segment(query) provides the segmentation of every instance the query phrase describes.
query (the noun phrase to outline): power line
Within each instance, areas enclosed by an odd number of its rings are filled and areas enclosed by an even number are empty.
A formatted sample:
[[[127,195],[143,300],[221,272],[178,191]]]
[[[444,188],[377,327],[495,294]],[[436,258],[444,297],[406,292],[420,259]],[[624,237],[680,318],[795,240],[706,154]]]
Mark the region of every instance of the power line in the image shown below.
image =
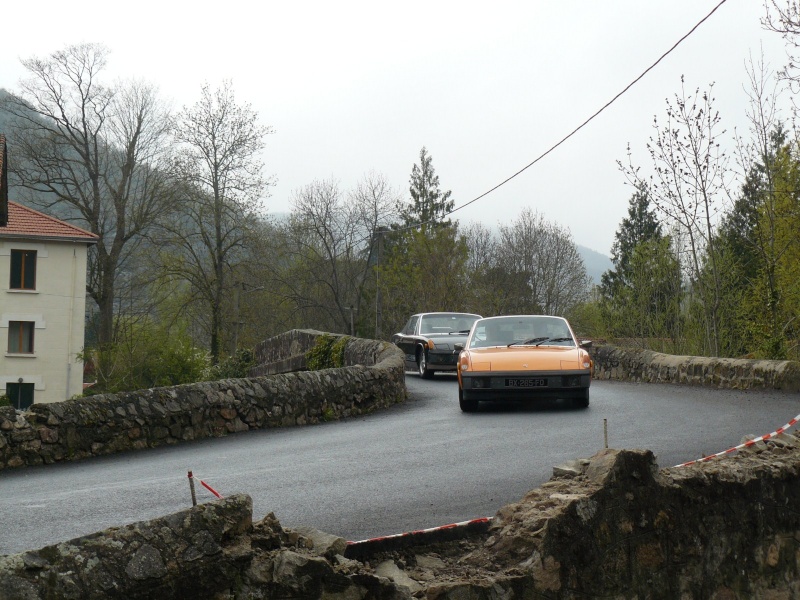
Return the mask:
[[[643,78],[690,36],[728,0],[721,0],[708,14],[699,21],[684,35],[637,77],[598,110],[564,137],[528,164],[504,180],[482,194],[444,214],[444,218],[474,203],[490,194],[521,174],[555,150],[603,112]],[[429,220],[390,230],[372,232],[369,236],[365,237],[363,241],[384,233],[395,233],[407,231],[433,222]]]
[[[653,69],[691,35],[723,5],[728,0],[721,0],[710,12],[697,23],[683,36],[637,77],[598,110],[582,123],[559,141],[518,171],[482,194],[445,214],[447,216],[480,200],[512,180],[548,155],[574,135],[603,112]]]

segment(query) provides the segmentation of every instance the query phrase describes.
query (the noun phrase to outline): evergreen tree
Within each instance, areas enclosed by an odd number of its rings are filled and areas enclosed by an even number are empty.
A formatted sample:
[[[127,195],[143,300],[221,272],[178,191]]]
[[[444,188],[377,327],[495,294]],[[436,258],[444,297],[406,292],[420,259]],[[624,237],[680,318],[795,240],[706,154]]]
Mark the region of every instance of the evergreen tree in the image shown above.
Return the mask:
[[[454,207],[450,191],[442,192],[439,181],[432,164],[432,159],[424,146],[420,153],[420,163],[413,166],[410,178],[411,203],[398,202],[399,221],[381,240],[379,275],[379,293],[382,316],[378,334],[395,331],[414,312],[442,310],[462,310],[460,306],[453,304],[455,298],[462,297],[463,269],[467,254],[466,244],[458,233],[458,223],[452,223],[446,216]]]
[[[661,226],[650,207],[649,194],[644,186],[640,185],[630,199],[627,219],[623,219],[615,236],[615,241],[612,247],[612,261],[615,267],[601,276],[601,313],[607,328],[614,336],[638,339],[644,348],[656,343],[661,351],[673,348],[680,329],[679,309],[682,292],[679,261],[671,249],[670,237],[662,234]]]
[[[760,358],[783,359],[796,355],[796,345],[791,342],[796,336],[796,317],[800,303],[800,279],[798,231],[800,198],[800,164],[791,144],[786,141],[786,134],[780,124],[769,134],[769,145],[764,147],[748,171],[739,197],[719,228],[719,246],[726,255],[726,283],[729,289],[725,296],[726,355],[737,356],[745,354]]]
[[[424,230],[429,225],[451,225],[450,219],[445,217],[454,209],[454,201],[450,199],[451,191],[441,192],[439,178],[436,174],[432,164],[432,159],[424,146],[420,152],[420,163],[413,165],[410,181],[409,191],[411,196],[411,204],[402,204],[399,208],[403,226],[421,224]]]
[[[609,298],[615,295],[620,286],[628,285],[631,278],[631,262],[635,249],[642,243],[662,239],[662,230],[654,211],[650,209],[650,202],[649,195],[644,186],[640,185],[629,200],[628,217],[622,220],[611,249],[611,257],[614,268],[604,273],[601,277],[601,292],[604,297]]]

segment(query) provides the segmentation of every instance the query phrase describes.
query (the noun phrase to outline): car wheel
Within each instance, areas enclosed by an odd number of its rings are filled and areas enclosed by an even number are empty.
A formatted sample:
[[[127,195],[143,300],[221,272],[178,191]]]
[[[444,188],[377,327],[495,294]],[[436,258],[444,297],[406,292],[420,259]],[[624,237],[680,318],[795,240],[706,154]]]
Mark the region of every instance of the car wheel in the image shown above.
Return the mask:
[[[588,408],[590,401],[589,391],[589,387],[581,391],[581,396],[574,400],[574,405],[579,408]]]
[[[417,354],[417,362],[418,372],[421,378],[428,379],[433,377],[434,372],[427,367],[427,352],[422,348]]]
[[[462,412],[475,412],[478,407],[478,401],[474,400],[469,400],[465,399],[463,395],[463,391],[459,385],[458,395],[460,408]]]

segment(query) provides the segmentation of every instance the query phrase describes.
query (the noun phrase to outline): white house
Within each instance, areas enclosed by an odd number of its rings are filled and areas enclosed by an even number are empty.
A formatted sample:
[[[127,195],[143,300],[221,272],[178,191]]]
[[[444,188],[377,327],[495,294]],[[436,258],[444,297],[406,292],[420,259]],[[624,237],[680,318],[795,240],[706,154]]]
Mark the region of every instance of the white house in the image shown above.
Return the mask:
[[[0,352],[0,393],[5,393],[15,407],[25,409],[33,403],[59,402],[83,392],[83,364],[77,355],[83,349],[87,259],[88,246],[97,242],[97,236],[70,224],[8,200],[7,159],[4,136],[0,135]]]

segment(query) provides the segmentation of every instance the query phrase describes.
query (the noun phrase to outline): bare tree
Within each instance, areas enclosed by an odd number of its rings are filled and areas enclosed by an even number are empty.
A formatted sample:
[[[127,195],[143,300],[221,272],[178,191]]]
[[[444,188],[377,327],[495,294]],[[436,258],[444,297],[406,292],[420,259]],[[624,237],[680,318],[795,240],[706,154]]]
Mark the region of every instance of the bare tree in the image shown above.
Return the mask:
[[[800,65],[800,10],[800,2],[796,0],[787,0],[780,2],[776,0],[765,0],[766,15],[762,20],[762,24],[765,29],[778,33],[782,36],[787,45],[788,63],[779,71],[779,77],[787,81],[794,92],[800,91],[800,74],[797,69]]]
[[[237,283],[232,276],[232,268],[242,259],[248,225],[258,212],[263,194],[269,183],[262,175],[263,164],[260,155],[266,135],[272,133],[271,128],[259,125],[257,114],[248,104],[240,105],[236,103],[231,83],[225,82],[213,92],[207,84],[202,87],[200,100],[192,107],[184,109],[178,116],[173,131],[180,148],[176,163],[176,174],[184,182],[185,206],[182,217],[165,226],[166,235],[162,240],[172,246],[174,252],[167,261],[168,273],[190,282],[194,299],[200,300],[207,309],[211,359],[216,363],[220,358],[224,303]]]
[[[107,49],[94,43],[70,46],[43,59],[32,58],[21,61],[31,77],[21,83],[21,93],[9,97],[2,107],[14,117],[10,137],[13,156],[12,170],[27,202],[78,224],[100,237],[90,254],[87,290],[99,309],[98,343],[103,347],[113,342],[116,289],[121,270],[146,231],[176,207],[165,168],[167,154],[168,111],[151,85],[133,82],[104,87],[100,77],[106,65]]]
[[[526,310],[554,315],[564,315],[587,296],[590,282],[585,266],[569,231],[555,224],[546,221],[541,214],[526,208],[509,226],[501,226],[498,259],[498,264],[507,274],[511,282],[517,282],[513,289],[519,290],[521,285],[525,291],[521,298],[527,303]]]
[[[680,94],[675,94],[674,102],[667,100],[666,121],[662,126],[654,117],[655,137],[651,137],[647,147],[653,167],[652,174],[648,179],[641,175],[638,167],[633,166],[629,147],[627,165],[619,164],[620,168],[630,183],[647,192],[660,213],[668,224],[678,223],[688,245],[682,250],[687,259],[680,262],[688,268],[687,274],[705,316],[704,322],[706,351],[716,357],[719,353],[719,313],[722,277],[714,234],[722,208],[722,202],[727,200],[731,175],[726,155],[717,139],[726,132],[720,129],[721,116],[713,107],[712,84],[706,92],[696,88],[694,95],[686,93],[682,76]]]
[[[294,192],[292,214],[282,233],[286,242],[274,264],[273,276],[279,281],[279,287],[284,298],[318,327],[326,327],[333,331],[352,332],[356,315],[361,311],[365,288],[378,241],[375,231],[395,220],[399,194],[391,190],[384,177],[371,172],[361,180],[355,189],[346,194],[342,193],[337,182],[332,180],[316,181]]]
[[[466,270],[465,275],[468,281],[467,292],[469,303],[467,310],[486,315],[502,314],[502,298],[507,294],[508,290],[498,278],[497,257],[497,237],[490,229],[480,222],[471,222],[459,229],[467,248]]]

